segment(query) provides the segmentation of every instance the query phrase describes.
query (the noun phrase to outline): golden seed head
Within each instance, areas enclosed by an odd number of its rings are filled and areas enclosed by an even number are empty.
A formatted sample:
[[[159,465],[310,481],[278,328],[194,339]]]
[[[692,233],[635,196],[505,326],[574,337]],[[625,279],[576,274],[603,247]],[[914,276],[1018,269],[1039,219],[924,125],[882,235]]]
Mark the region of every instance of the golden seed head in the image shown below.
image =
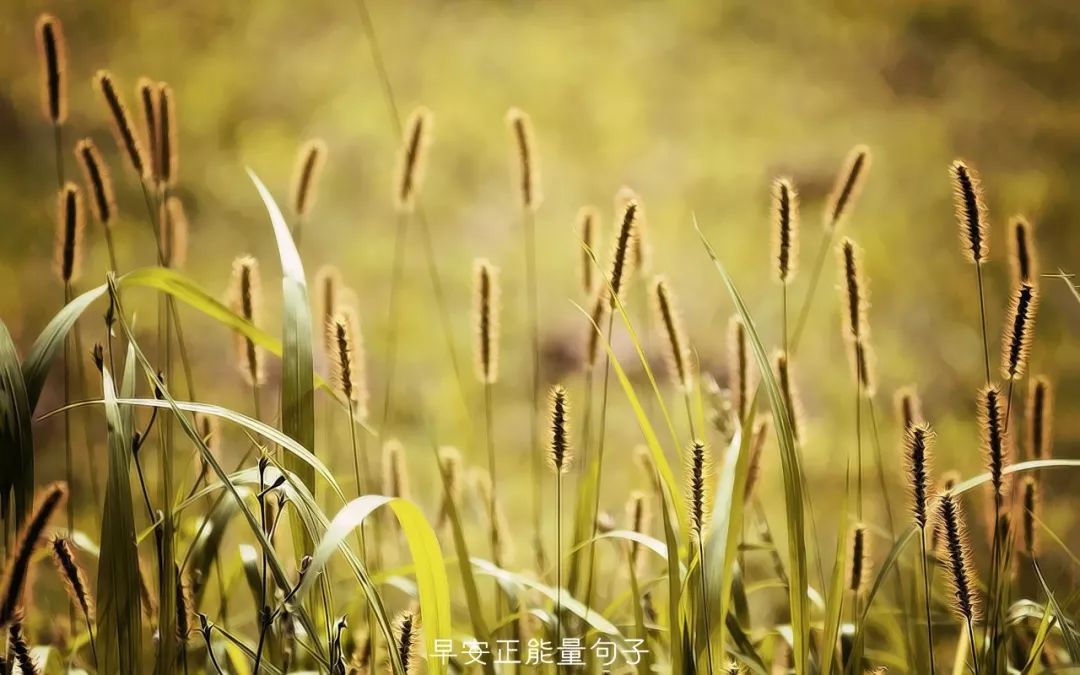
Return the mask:
[[[781,284],[789,284],[794,277],[797,268],[799,248],[799,227],[798,194],[789,178],[781,178],[774,181],[772,188],[773,245],[774,258],[777,264],[776,269],[777,278]]]
[[[4,626],[12,622],[16,617],[16,613],[23,604],[22,599],[27,580],[30,574],[34,553],[52,516],[67,497],[68,490],[65,484],[57,482],[49,485],[39,491],[39,497],[33,510],[27,519],[5,566],[2,583],[0,583],[0,626]]]
[[[775,374],[788,414],[788,418],[794,438],[798,443],[801,439],[802,419],[801,406],[796,387],[795,387],[787,355],[784,351],[777,351],[774,357],[774,366]]]
[[[298,153],[294,167],[291,190],[293,213],[300,219],[306,218],[316,202],[318,188],[327,154],[327,147],[323,139],[315,138],[307,141],[302,145]]]
[[[66,46],[61,21],[51,14],[45,13],[38,16],[36,27],[36,37],[42,76],[41,96],[44,116],[55,125],[63,124],[66,120],[68,111],[67,96],[65,83],[66,71]]]
[[[1026,408],[1026,441],[1027,459],[1043,459],[1051,457],[1053,437],[1052,429],[1053,425],[1054,394],[1052,384],[1047,377],[1041,375],[1031,379]]]
[[[980,389],[978,397],[978,418],[983,449],[986,459],[986,464],[991,475],[991,487],[995,496],[1002,499],[1008,493],[1008,484],[1005,478],[1004,470],[1010,464],[1011,446],[1007,431],[1001,392],[996,386],[992,384]]]
[[[696,543],[702,541],[703,537],[707,536],[709,518],[711,514],[711,503],[710,488],[712,481],[712,459],[703,442],[695,440],[686,455],[686,495],[690,519],[691,541]]]
[[[412,112],[406,123],[398,158],[395,185],[395,204],[400,212],[411,212],[415,207],[416,195],[422,185],[426,166],[426,158],[432,135],[433,119],[431,112],[422,106]]]
[[[659,276],[654,279],[652,297],[658,323],[663,327],[667,339],[668,351],[669,373],[676,385],[683,391],[690,391],[692,387],[692,378],[690,360],[690,355],[680,317],[667,282],[665,278]]]
[[[593,296],[598,290],[598,276],[593,256],[597,255],[600,230],[599,216],[597,210],[591,206],[584,206],[579,211],[577,217],[577,230],[581,245],[581,280],[584,293],[588,296]]]
[[[842,222],[856,200],[860,193],[871,163],[871,156],[869,148],[864,145],[858,145],[850,151],[836,180],[834,187],[827,200],[824,219],[827,232],[836,229]]]
[[[852,529],[849,535],[849,547],[847,563],[847,589],[857,594],[862,594],[866,589],[870,576],[870,563],[868,533],[866,527],[861,524],[856,524]]]
[[[956,160],[949,167],[954,186],[954,204],[956,216],[959,225],[961,241],[964,255],[968,261],[978,265],[986,260],[989,250],[987,218],[987,210],[984,202],[981,185],[978,174],[962,160]]]
[[[368,414],[368,402],[369,396],[366,384],[365,363],[363,342],[358,319],[354,311],[348,307],[340,307],[331,318],[328,331],[332,340],[330,353],[332,378],[341,393],[351,403],[356,419],[365,420]]]
[[[176,183],[178,175],[178,127],[174,94],[172,89],[167,83],[159,82],[156,89],[157,93],[157,113],[158,129],[157,150],[154,154],[157,164],[156,173],[161,184],[166,187],[173,187]]]
[[[1002,355],[1001,372],[1004,379],[1009,380],[1019,379],[1025,374],[1034,332],[1035,320],[1039,303],[1038,290],[1031,283],[1022,282],[1014,291],[1009,307],[1002,337]]]
[[[938,523],[941,533],[942,545],[949,578],[953,593],[952,608],[959,617],[967,621],[977,621],[980,615],[978,598],[975,594],[975,577],[974,568],[971,558],[971,550],[961,504],[951,492],[944,492],[936,502]]]
[[[85,217],[82,195],[80,190],[73,182],[66,182],[58,195],[57,225],[54,249],[54,269],[61,282],[67,284],[77,281],[81,270],[82,242]]]
[[[551,389],[550,398],[550,438],[547,456],[549,466],[557,473],[564,473],[569,470],[573,460],[573,453],[570,441],[569,418],[569,406],[566,389],[560,385],[556,385]]]
[[[617,237],[614,243],[608,277],[610,300],[611,307],[614,309],[625,285],[632,272],[634,257],[632,253],[637,237],[637,226],[636,226],[638,202],[634,200],[628,200],[620,216]]]
[[[164,215],[161,224],[161,239],[166,267],[179,269],[183,267],[186,261],[188,245],[189,224],[182,201],[177,196],[169,196],[166,201]]]
[[[511,108],[506,115],[507,122],[512,132],[518,173],[516,183],[519,189],[521,204],[524,209],[535,212],[538,208],[542,200],[542,195],[540,183],[540,170],[538,158],[535,151],[536,145],[531,120],[527,113],[517,108]]]
[[[229,295],[231,310],[251,324],[257,326],[260,321],[261,311],[261,285],[258,264],[255,258],[245,255],[237,258],[233,261]],[[235,342],[238,368],[247,383],[252,386],[261,386],[265,380],[263,350],[238,330],[235,334]]]
[[[117,90],[111,74],[104,70],[99,70],[95,76],[95,84],[109,111],[112,122],[113,133],[118,147],[126,155],[131,166],[137,177],[141,179],[150,179],[150,163],[146,160],[147,156],[142,143],[132,123],[128,109],[119,94]]]
[[[82,170],[87,191],[92,197],[93,210],[98,222],[104,226],[109,227],[113,221],[116,211],[115,195],[109,169],[91,138],[87,137],[79,141],[75,147],[75,154]]]
[[[735,410],[741,424],[746,418],[750,401],[751,391],[755,388],[754,372],[750,365],[750,355],[745,326],[740,315],[735,314],[728,320],[727,345],[729,364],[729,388],[733,395]]]
[[[474,293],[475,357],[477,377],[482,384],[493,384],[498,380],[499,340],[500,335],[499,320],[501,308],[498,269],[485,259],[477,259],[474,264]]]
[[[930,475],[932,464],[932,445],[935,435],[928,424],[922,423],[908,427],[905,437],[905,468],[912,515],[919,528],[925,528],[928,521],[928,512],[930,497]]]

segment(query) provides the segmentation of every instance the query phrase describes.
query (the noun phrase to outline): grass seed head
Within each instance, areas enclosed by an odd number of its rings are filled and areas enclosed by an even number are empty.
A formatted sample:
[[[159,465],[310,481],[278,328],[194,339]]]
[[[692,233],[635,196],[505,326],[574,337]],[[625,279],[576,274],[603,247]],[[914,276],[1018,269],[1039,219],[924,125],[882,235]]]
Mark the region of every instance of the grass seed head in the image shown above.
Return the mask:
[[[66,121],[68,110],[66,82],[66,43],[61,22],[52,14],[44,13],[38,16],[36,27],[36,38],[41,68],[41,97],[44,116],[55,125],[61,125]]]
[[[688,392],[692,389],[692,380],[689,351],[681,320],[666,279],[658,275],[654,280],[652,292],[653,304],[658,323],[663,327],[667,340],[668,369],[673,381],[680,390]]]
[[[501,307],[498,269],[485,259],[477,259],[474,264],[474,301],[475,347],[474,352],[477,377],[482,384],[494,384],[498,379],[500,325],[499,324]]]
[[[951,606],[954,612],[961,618],[969,622],[977,621],[980,615],[980,607],[975,591],[976,583],[969,539],[961,505],[950,490],[941,495],[937,501],[937,516],[942,535],[942,543],[948,575],[953,594]]]
[[[957,159],[951,164],[950,169],[954,190],[954,204],[964,256],[970,262],[980,266],[986,259],[989,252],[987,211],[978,174],[962,160]]]
[[[110,227],[116,214],[116,203],[110,171],[92,139],[88,137],[79,141],[75,147],[75,154],[82,171],[87,192],[92,196],[93,211],[98,222],[106,227]]]
[[[835,184],[826,202],[824,220],[827,232],[835,230],[842,222],[859,196],[871,163],[871,156],[869,148],[864,145],[857,145],[849,153],[840,172],[838,173]]]
[[[64,483],[52,483],[41,490],[36,506],[26,521],[6,564],[2,584],[0,584],[0,627],[6,626],[16,619],[16,613],[23,604],[22,599],[26,583],[29,576],[34,552],[45,531],[51,518],[67,496],[68,490]]]
[[[398,156],[395,186],[395,204],[400,212],[411,212],[415,209],[416,196],[422,184],[426,165],[426,158],[432,135],[433,119],[431,112],[422,106],[412,112],[406,123],[400,151]]]
[[[507,122],[512,132],[518,173],[517,182],[522,207],[528,211],[535,212],[538,208],[542,200],[539,163],[536,154],[534,133],[531,120],[527,113],[517,108],[511,108],[506,115]]]
[[[548,464],[558,474],[568,472],[573,459],[573,453],[570,441],[569,420],[569,406],[566,389],[560,385],[556,385],[551,389],[550,398],[550,439],[548,451]]]
[[[1039,298],[1037,289],[1029,283],[1022,282],[1015,290],[1010,302],[1002,338],[1002,355],[1001,374],[1007,380],[1020,379],[1026,371],[1034,331],[1035,319],[1038,310]]]
[[[141,180],[151,177],[149,172],[150,164],[147,160],[147,156],[142,143],[133,125],[128,109],[117,91],[112,75],[107,70],[99,70],[95,76],[95,84],[107,107],[111,117],[113,133],[118,147],[126,156],[136,176]]]
[[[315,138],[307,141],[302,145],[298,153],[292,177],[291,190],[291,202],[294,214],[301,219],[306,218],[315,204],[318,188],[327,154],[327,147],[323,139]]]
[[[798,194],[789,178],[780,178],[773,181],[772,192],[773,245],[774,258],[776,262],[776,275],[779,282],[785,285],[792,281],[797,269],[799,249],[799,213]]]
[[[1052,429],[1053,425],[1054,393],[1050,379],[1041,375],[1033,378],[1030,382],[1026,407],[1026,441],[1027,459],[1045,459],[1051,457],[1053,437]]]
[[[57,219],[57,228],[54,247],[54,269],[61,282],[67,284],[77,281],[81,271],[82,243],[85,220],[85,214],[81,190],[71,181],[65,183],[58,196]]]

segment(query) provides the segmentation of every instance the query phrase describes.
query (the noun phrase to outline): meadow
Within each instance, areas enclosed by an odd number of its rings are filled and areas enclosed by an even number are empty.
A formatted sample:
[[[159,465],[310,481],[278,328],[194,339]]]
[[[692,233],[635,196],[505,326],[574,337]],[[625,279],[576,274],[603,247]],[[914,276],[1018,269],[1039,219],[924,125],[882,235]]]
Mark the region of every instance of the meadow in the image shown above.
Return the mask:
[[[7,139],[0,214],[9,224],[0,298],[0,626],[6,634],[0,673],[412,673],[544,671],[728,673],[1058,673],[1080,668],[1074,480],[1080,468],[1072,409],[1080,294],[1071,273],[1070,86],[1063,83],[1072,15],[1059,8],[877,9],[855,16],[832,6],[787,17],[838,48],[821,56],[811,41],[773,44],[774,12],[733,3],[718,21],[692,5],[579,8],[474,4],[395,6],[318,4],[303,18],[277,3],[212,11],[189,2],[146,18],[90,7],[4,9],[11,61],[2,68]],[[846,63],[837,55],[901,26],[907,31],[872,65]],[[1019,116],[1007,106],[960,105],[1018,91],[1029,95],[1023,130],[1004,138]],[[1023,20],[1041,39],[1020,48],[1000,26]],[[296,58],[280,53],[282,35],[296,40]]]

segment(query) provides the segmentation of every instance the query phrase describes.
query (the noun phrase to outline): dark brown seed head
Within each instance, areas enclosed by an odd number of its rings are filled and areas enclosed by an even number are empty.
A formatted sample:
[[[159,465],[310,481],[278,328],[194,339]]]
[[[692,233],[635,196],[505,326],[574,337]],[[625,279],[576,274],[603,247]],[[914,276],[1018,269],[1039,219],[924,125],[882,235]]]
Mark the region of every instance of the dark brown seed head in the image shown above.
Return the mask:
[[[650,268],[652,250],[648,240],[647,231],[647,220],[644,205],[642,199],[631,187],[624,185],[616,193],[614,200],[614,216],[617,222],[624,214],[628,204],[632,202],[636,204],[633,237],[630,244],[631,271],[627,273],[628,278],[633,273],[645,276]]]
[[[500,290],[498,278],[498,269],[485,259],[477,259],[474,264],[474,293],[475,357],[477,377],[482,384],[494,384],[498,379],[500,323]]]
[[[67,96],[65,83],[66,69],[66,46],[61,21],[51,14],[43,13],[38,18],[36,28],[36,36],[42,75],[42,103],[44,116],[55,125],[63,124],[67,117]]]
[[[188,248],[188,241],[189,225],[183,203],[178,196],[171,195],[166,199],[164,215],[161,224],[161,243],[163,250],[165,266],[176,269],[182,268],[185,264]]]
[[[291,190],[293,213],[299,218],[305,218],[313,207],[316,200],[318,187],[327,153],[326,143],[321,139],[315,138],[305,142],[298,152],[292,178]]]
[[[843,312],[845,336],[850,340],[858,341],[868,333],[867,319],[868,289],[861,270],[861,252],[851,238],[844,237],[839,247],[841,279],[840,279],[845,311]]]
[[[628,525],[630,530],[638,534],[646,534],[650,517],[646,493],[639,491],[633,491],[627,503],[626,508]],[[637,566],[640,558],[641,546],[638,542],[632,540],[629,544],[629,555],[631,564]]]
[[[81,140],[76,144],[75,154],[83,173],[86,189],[91,196],[94,213],[99,223],[107,227],[111,226],[116,210],[115,197],[110,172],[93,141],[89,137]]]
[[[695,440],[691,445],[686,455],[686,495],[690,520],[690,529],[691,541],[695,543],[701,542],[703,537],[707,535],[708,521],[711,514],[711,501],[709,489],[712,473],[712,461],[703,442]]]
[[[790,370],[789,362],[786,353],[778,350],[774,358],[774,362],[776,378],[782,394],[787,412],[789,421],[794,439],[799,442],[801,438],[801,408]]]
[[[418,617],[413,611],[406,611],[401,614],[395,623],[396,650],[404,671],[408,675],[412,675],[420,671],[419,656],[419,633],[420,629]]]
[[[772,190],[773,236],[773,252],[777,264],[776,269],[777,278],[781,284],[787,284],[792,280],[797,269],[799,246],[798,228],[799,224],[798,211],[798,195],[790,179],[782,178],[774,181]]]
[[[945,492],[937,501],[937,516],[942,535],[942,542],[948,574],[953,593],[952,610],[961,618],[970,622],[978,620],[980,614],[978,599],[975,593],[976,582],[969,541],[961,505],[955,496],[950,492]]]
[[[1022,517],[1023,541],[1024,552],[1033,557],[1038,554],[1038,542],[1037,520],[1041,502],[1038,482],[1034,477],[1029,475],[1024,478],[1022,486],[1022,506],[1023,510]]]
[[[859,386],[863,394],[868,397],[873,397],[876,392],[876,381],[874,375],[875,355],[867,338],[863,337],[858,342],[852,343],[852,347],[849,351],[855,375],[858,379]]]
[[[13,665],[18,665],[20,675],[36,675],[40,673],[24,633],[23,619],[20,610],[19,614],[10,625],[8,642],[13,660]]]
[[[586,339],[584,365],[587,372],[596,365],[600,352],[600,343],[602,339],[603,322],[611,308],[607,299],[607,291],[601,287],[596,294],[590,317]]]
[[[248,256],[242,256],[235,259],[233,263],[229,297],[231,309],[237,314],[253,325],[258,325],[261,314],[261,285],[258,264],[255,258]],[[249,338],[238,331],[236,337],[237,366],[247,383],[252,386],[260,386],[265,380],[263,351]]]
[[[52,516],[67,496],[67,487],[62,483],[53,483],[42,490],[34,510],[28,518],[5,566],[3,582],[0,586],[0,627],[7,625],[15,620],[17,610],[23,605],[22,598],[34,552]]]
[[[50,553],[56,569],[64,583],[65,589],[71,601],[80,608],[87,620],[92,622],[94,618],[94,607],[92,598],[83,568],[79,565],[68,539],[61,537],[54,537],[50,543]]]
[[[156,181],[160,181],[160,128],[158,116],[159,112],[156,99],[156,85],[149,77],[140,77],[136,85],[136,95],[144,125],[142,141],[147,152],[146,159],[148,163],[146,169],[148,175]]]
[[[985,261],[989,251],[987,216],[987,211],[983,198],[980,181],[976,172],[961,160],[955,160],[950,167],[950,172],[954,186],[954,203],[956,216],[959,226],[963,252],[966,259],[975,264],[981,264]]]
[[[141,179],[149,178],[150,163],[146,160],[147,156],[139,137],[136,133],[127,108],[120,96],[116,88],[110,73],[104,70],[99,70],[95,77],[95,84],[107,106],[112,120],[112,126],[115,139],[120,150],[125,153],[136,175]]]
[[[178,175],[178,129],[175,102],[173,90],[167,83],[159,82],[156,87],[157,99],[157,111],[158,131],[157,150],[154,154],[157,165],[156,173],[161,184],[166,187],[173,187],[176,183]]]
[[[928,424],[920,423],[908,428],[905,439],[905,467],[910,503],[913,519],[920,528],[927,527],[930,495],[930,475],[932,463],[931,447],[934,439],[934,434]]]
[[[535,143],[531,120],[527,114],[518,108],[511,108],[507,115],[507,121],[513,136],[518,174],[517,179],[522,207],[527,210],[534,211],[538,208],[542,198],[540,185],[539,166],[535,151]]]
[[[750,392],[754,389],[753,372],[750,366],[750,359],[746,329],[741,317],[736,314],[731,317],[728,322],[727,347],[729,362],[729,387],[734,399],[735,409],[741,424],[745,420],[748,411]]]
[[[850,151],[839,174],[833,189],[826,203],[824,220],[827,231],[831,231],[838,227],[841,223],[860,193],[867,173],[870,167],[871,156],[868,146],[858,145]]]
[[[359,323],[354,311],[347,307],[341,307],[332,317],[329,331],[332,337],[331,362],[332,378],[342,394],[351,404],[358,419],[363,420],[367,418],[368,408],[368,390],[366,384],[364,352]]]
[[[852,529],[849,535],[849,545],[846,577],[848,590],[860,595],[864,592],[870,577],[868,549],[869,545],[866,527],[861,524],[856,524]]]
[[[66,284],[77,281],[80,272],[82,249],[82,240],[85,218],[81,190],[71,181],[65,183],[58,198],[57,226],[54,249],[54,269],[61,282]]]
[[[581,279],[583,289],[586,295],[591,296],[597,292],[598,281],[593,256],[597,255],[599,236],[599,218],[597,210],[591,206],[585,206],[580,209],[577,216],[577,229],[581,244]]]
[[[395,186],[395,204],[400,212],[411,212],[415,207],[416,196],[422,184],[426,162],[427,149],[430,144],[433,121],[432,114],[428,109],[421,107],[413,111],[406,123],[400,151],[398,156]]]
[[[636,221],[637,201],[629,201],[621,215],[620,224],[616,239],[614,243],[608,280],[611,294],[611,308],[616,308],[616,300],[621,298],[621,293],[627,279],[631,273],[632,259],[631,252],[636,236]]]
[[[1020,379],[1025,373],[1033,334],[1039,299],[1037,289],[1029,283],[1024,282],[1015,290],[1011,300],[1004,328],[1002,340],[1002,361],[1001,368],[1002,376],[1008,380]]]
[[[396,439],[390,439],[383,445],[383,490],[385,496],[406,499],[410,498],[409,476],[405,460],[405,449],[401,442]]]
[[[1010,226],[1009,251],[1010,265],[1012,269],[1014,284],[1028,283],[1034,286],[1038,286],[1038,259],[1035,247],[1031,224],[1027,219],[1019,215],[1014,217]]]
[[[551,389],[550,400],[550,439],[548,451],[548,464],[555,472],[560,474],[568,471],[573,459],[573,452],[570,444],[569,421],[569,408],[566,389],[560,385],[556,385]]]
[[[1027,459],[1045,459],[1051,457],[1053,437],[1052,433],[1054,400],[1053,388],[1049,379],[1041,375],[1033,378],[1030,384],[1026,410],[1027,424]]]
[[[925,421],[923,416],[921,400],[914,385],[909,385],[896,391],[894,397],[894,402],[897,412],[897,417],[901,422],[902,428],[905,432],[913,426],[921,423]]]
[[[981,439],[988,469],[991,475],[991,486],[995,497],[1003,499],[1008,491],[1008,485],[1005,479],[1004,469],[1011,463],[1010,459],[1011,445],[1006,430],[1001,391],[994,385],[989,385],[979,390],[978,403],[978,415]]]
[[[668,350],[669,372],[676,385],[683,391],[690,391],[692,384],[689,353],[680,318],[666,280],[659,276],[654,279],[652,296],[658,323],[663,327],[667,340]]]

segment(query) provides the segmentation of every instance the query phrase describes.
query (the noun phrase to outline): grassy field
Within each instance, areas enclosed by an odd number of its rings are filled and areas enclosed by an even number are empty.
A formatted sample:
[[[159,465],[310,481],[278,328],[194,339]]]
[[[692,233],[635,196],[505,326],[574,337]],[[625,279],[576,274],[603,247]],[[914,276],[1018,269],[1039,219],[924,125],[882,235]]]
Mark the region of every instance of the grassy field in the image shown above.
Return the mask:
[[[0,66],[1,212],[9,242],[0,253],[0,381],[4,575],[0,614],[9,645],[1,672],[27,672],[26,645],[39,673],[509,671],[517,666],[472,651],[478,641],[540,647],[582,639],[584,661],[527,663],[525,669],[723,672],[730,662],[751,672],[1065,672],[1080,665],[1073,484],[1076,476],[1079,296],[1071,285],[1078,93],[1070,68],[1080,15],[1065,3],[774,8],[753,3],[333,3],[320,0],[301,8],[289,3],[9,6],[0,11],[9,55]],[[83,161],[89,138],[116,191],[105,226]]]

